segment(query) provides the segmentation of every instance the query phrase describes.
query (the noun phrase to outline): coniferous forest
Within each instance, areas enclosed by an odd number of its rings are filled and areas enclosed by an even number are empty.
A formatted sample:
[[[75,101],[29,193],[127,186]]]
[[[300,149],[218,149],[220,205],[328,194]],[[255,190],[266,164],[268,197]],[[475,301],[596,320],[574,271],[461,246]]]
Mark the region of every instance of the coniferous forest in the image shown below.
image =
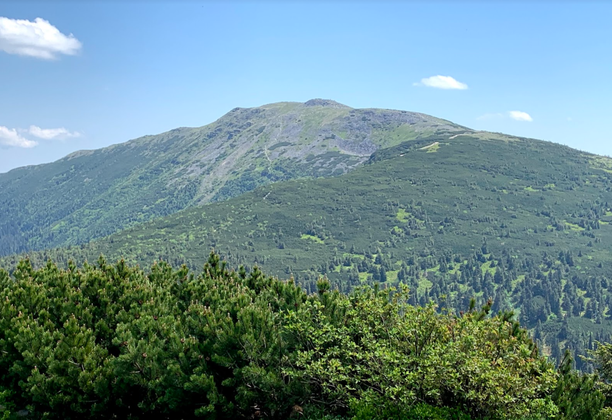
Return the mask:
[[[612,346],[603,344],[590,357],[599,370],[594,375],[573,371],[568,353],[558,368],[548,360],[510,312],[492,313],[490,302],[479,308],[473,302],[460,313],[436,305],[411,306],[408,288],[359,287],[347,295],[332,289],[328,280],[319,280],[316,292],[309,294],[291,280],[285,281],[265,275],[258,269],[233,271],[213,253],[199,273],[191,272],[186,266],[175,268],[164,262],[154,264],[147,273],[122,261],[110,264],[104,260],[78,268],[72,263],[64,270],[51,263],[37,270],[26,260],[21,261],[12,275],[0,270],[0,374],[0,396],[4,419],[23,417],[42,419],[181,419],[296,418],[323,419],[607,419],[611,415],[608,385]]]

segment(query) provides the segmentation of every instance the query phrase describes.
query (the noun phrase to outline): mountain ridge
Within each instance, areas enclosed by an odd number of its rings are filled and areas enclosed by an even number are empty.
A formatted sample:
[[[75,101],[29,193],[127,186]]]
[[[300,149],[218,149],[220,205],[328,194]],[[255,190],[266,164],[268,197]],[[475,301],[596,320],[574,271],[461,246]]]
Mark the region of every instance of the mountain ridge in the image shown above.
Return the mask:
[[[187,207],[227,199],[268,183],[295,178],[335,176],[347,172],[364,163],[375,150],[436,132],[463,130],[460,126],[424,114],[390,110],[356,109],[328,100],[316,99],[303,104],[296,102],[281,102],[253,108],[235,108],[209,125],[193,128],[183,127],[94,150],[77,151],[53,163],[16,169],[0,175],[0,214],[11,215],[0,219],[0,255],[58,246],[84,243],[147,220],[170,214]]]

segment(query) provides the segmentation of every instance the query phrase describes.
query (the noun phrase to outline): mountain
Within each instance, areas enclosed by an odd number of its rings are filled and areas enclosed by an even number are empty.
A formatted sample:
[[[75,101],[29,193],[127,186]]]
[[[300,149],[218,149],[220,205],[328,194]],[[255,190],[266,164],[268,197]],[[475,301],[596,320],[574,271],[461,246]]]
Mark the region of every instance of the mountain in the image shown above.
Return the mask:
[[[456,133],[442,132],[377,150],[362,166],[340,176],[322,179],[301,179],[266,185],[232,199],[182,211],[81,246],[29,254],[32,261],[39,266],[48,258],[65,263],[68,259],[96,261],[100,255],[148,266],[157,258],[200,268],[213,247],[233,264],[259,265],[275,275],[294,278],[308,290],[315,291],[317,279],[323,274],[344,292],[364,283],[409,284],[413,304],[433,300],[457,310],[465,310],[473,296],[482,304],[490,298],[494,310],[517,309],[521,323],[531,329],[547,353],[558,359],[565,344],[582,354],[596,340],[610,340],[612,331],[612,159],[577,151],[565,146],[542,141],[468,130]],[[0,260],[0,266],[13,267],[18,257]]]
[[[378,149],[393,146],[407,140],[429,136],[437,132],[466,131],[463,127],[423,114],[400,111],[369,109],[354,109],[330,100],[315,99],[304,103],[283,102],[252,108],[235,108],[214,123],[198,128],[180,128],[158,135],[144,137],[98,150],[77,152],[50,164],[18,168],[0,176],[0,255],[87,242],[131,226],[193,206],[226,199],[276,181],[307,177],[325,177],[343,174],[364,163]]]

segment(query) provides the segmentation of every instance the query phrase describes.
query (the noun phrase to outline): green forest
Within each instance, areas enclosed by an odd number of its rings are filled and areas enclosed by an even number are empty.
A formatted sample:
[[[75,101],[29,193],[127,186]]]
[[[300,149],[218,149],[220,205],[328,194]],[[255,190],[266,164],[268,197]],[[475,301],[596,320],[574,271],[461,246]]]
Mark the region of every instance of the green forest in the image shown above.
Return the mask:
[[[321,278],[311,294],[292,281],[268,276],[257,268],[232,270],[214,253],[198,273],[162,262],[154,264],[147,272],[122,260],[112,264],[102,259],[79,268],[72,262],[63,270],[51,262],[36,270],[29,260],[21,260],[11,275],[0,270],[0,405],[2,418],[67,419],[257,419],[429,419],[434,420],[505,419],[612,419],[611,394],[607,381],[611,379],[612,345],[604,343],[590,354],[589,362],[596,368],[594,375],[573,371],[571,356],[567,352],[558,368],[545,357],[531,337],[509,311],[492,312],[492,301],[478,308],[473,300],[462,312],[431,303],[425,306],[412,306],[408,287],[358,287],[347,294],[334,289],[329,281]]]
[[[595,348],[595,341],[611,342],[612,332],[612,264],[612,203],[607,201],[612,184],[612,160],[551,143],[486,133],[458,135],[443,132],[376,151],[366,164],[344,175],[331,178],[287,181],[265,186],[226,201],[191,208],[86,244],[26,253],[35,267],[42,267],[49,258],[65,268],[69,260],[95,262],[102,255],[147,267],[156,259],[199,271],[212,248],[235,267],[257,265],[272,275],[293,279],[309,293],[315,293],[318,279],[324,276],[345,295],[362,285],[407,286],[412,290],[409,304],[425,306],[431,301],[458,311],[465,309],[473,297],[481,307],[491,298],[493,312],[514,310],[521,325],[528,329],[544,353],[559,364],[567,347],[573,354],[577,368],[588,372],[592,368],[580,358]],[[0,258],[0,266],[12,271],[24,254]]]

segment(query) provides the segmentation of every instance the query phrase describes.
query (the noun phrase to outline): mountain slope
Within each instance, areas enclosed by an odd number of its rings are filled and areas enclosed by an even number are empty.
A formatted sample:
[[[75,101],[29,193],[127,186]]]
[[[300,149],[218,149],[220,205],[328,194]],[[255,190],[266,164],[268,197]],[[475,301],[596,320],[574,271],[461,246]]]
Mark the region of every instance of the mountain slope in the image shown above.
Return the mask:
[[[83,243],[159,216],[168,215],[190,206],[226,199],[275,181],[304,177],[332,176],[345,173],[366,161],[375,150],[442,131],[466,130],[446,121],[421,114],[402,111],[351,108],[332,101],[317,99],[303,103],[278,103],[247,109],[236,108],[212,124],[198,128],[180,128],[155,136],[148,136],[98,150],[76,152],[54,163],[16,169],[0,176],[0,255],[58,246]]]
[[[213,247],[234,264],[257,264],[282,277],[292,276],[309,290],[314,290],[318,276],[325,275],[344,291],[364,282],[407,283],[412,289],[414,302],[426,303],[430,298],[459,310],[467,307],[472,296],[483,302],[492,298],[494,311],[517,307],[523,324],[533,329],[544,350],[558,358],[565,343],[580,353],[597,339],[608,339],[612,330],[612,202],[612,160],[551,143],[482,132],[459,134],[439,134],[377,151],[366,164],[342,176],[325,179],[287,181],[267,186],[226,201],[187,210],[121,232],[83,246],[30,254],[37,266],[49,257],[63,263],[70,259],[95,261],[101,253],[113,259],[121,257],[146,266],[159,258],[200,267]],[[15,263],[17,257],[10,257],[0,263],[7,268]]]

